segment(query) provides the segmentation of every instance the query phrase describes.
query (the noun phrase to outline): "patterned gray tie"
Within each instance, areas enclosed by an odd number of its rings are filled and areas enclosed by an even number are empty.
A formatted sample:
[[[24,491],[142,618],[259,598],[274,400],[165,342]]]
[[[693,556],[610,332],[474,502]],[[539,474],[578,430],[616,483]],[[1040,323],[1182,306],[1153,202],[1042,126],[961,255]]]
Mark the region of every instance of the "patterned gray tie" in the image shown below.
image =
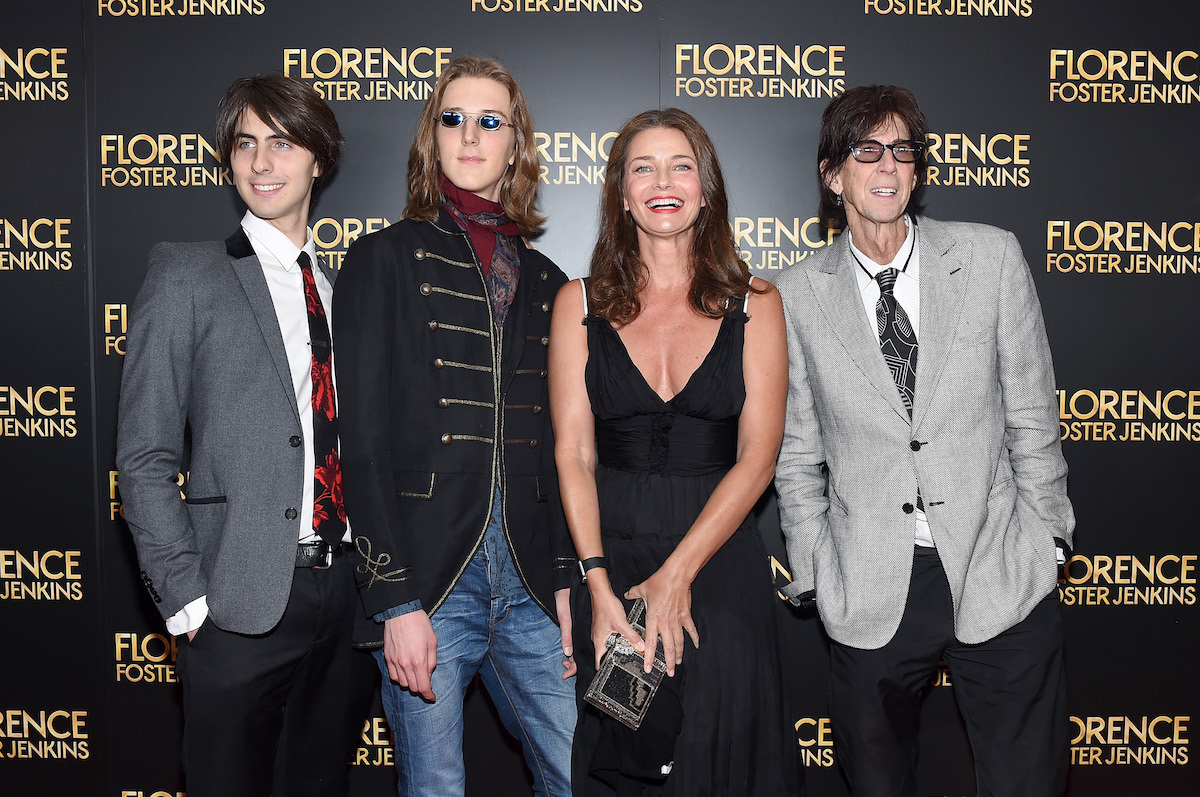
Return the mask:
[[[907,314],[894,297],[893,291],[899,272],[894,268],[885,268],[874,275],[880,286],[881,294],[876,305],[877,330],[882,353],[911,419],[915,390],[915,377],[918,353],[918,341]]]
[[[915,391],[915,375],[917,366],[918,348],[917,338],[907,314],[894,297],[893,291],[899,272],[894,268],[886,268],[877,273],[875,277],[881,287],[881,294],[876,306],[876,317],[881,350],[911,420]],[[923,500],[919,488],[916,503],[918,509],[924,511]]]

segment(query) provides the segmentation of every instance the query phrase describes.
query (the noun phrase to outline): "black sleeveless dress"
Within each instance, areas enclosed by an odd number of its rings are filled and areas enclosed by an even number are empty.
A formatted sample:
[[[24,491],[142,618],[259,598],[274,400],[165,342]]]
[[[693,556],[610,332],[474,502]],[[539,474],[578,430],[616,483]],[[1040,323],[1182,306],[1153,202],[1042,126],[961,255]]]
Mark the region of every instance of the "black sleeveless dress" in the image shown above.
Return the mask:
[[[575,590],[573,605],[580,716],[573,745],[572,779],[574,795],[672,795],[681,797],[800,794],[797,743],[789,721],[777,635],[775,597],[767,554],[753,516],[747,519],[701,571],[692,585],[692,613],[701,641],[697,650],[686,635],[683,663],[656,696],[646,723],[634,734],[581,699],[594,674],[590,600],[585,586]],[[603,546],[615,595],[619,596],[657,571],[693,523],[720,480],[736,461],[738,419],[745,399],[742,359],[746,315],[738,308],[724,318],[712,349],[681,391],[670,401],[662,401],[637,369],[619,337],[605,319],[586,318],[589,357],[584,375],[595,419],[598,460],[596,472]],[[664,742],[653,721],[660,702],[677,706],[665,757],[675,763],[666,779],[636,775],[642,762],[629,762]]]

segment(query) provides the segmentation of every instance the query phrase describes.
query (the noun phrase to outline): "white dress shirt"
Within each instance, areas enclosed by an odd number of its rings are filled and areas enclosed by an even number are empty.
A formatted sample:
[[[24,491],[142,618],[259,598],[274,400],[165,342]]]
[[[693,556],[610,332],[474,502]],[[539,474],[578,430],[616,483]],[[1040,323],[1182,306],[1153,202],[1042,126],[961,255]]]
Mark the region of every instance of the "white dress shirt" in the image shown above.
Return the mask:
[[[301,424],[304,447],[304,473],[310,475],[305,481],[298,523],[298,540],[304,542],[320,541],[312,527],[313,519],[315,457],[312,444],[313,429],[311,369],[312,361],[306,299],[302,273],[297,261],[301,250],[283,232],[247,211],[241,223],[260,262],[274,305],[287,356]],[[309,255],[315,280],[329,326],[332,331],[332,287],[317,264],[315,245],[309,228],[304,250]]]

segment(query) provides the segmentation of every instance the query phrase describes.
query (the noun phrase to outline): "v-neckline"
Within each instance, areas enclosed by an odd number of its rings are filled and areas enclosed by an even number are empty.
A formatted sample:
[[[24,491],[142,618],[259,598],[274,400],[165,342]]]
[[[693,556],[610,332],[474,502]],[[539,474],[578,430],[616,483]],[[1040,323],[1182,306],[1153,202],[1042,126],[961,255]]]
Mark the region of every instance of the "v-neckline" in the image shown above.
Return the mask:
[[[669,399],[664,399],[653,387],[633,359],[624,342],[617,331],[608,322],[601,320],[605,327],[611,332],[618,342],[621,350],[630,366],[640,379],[641,383],[653,397],[665,406],[669,406],[688,390],[696,376],[706,365],[711,358],[722,336],[725,332],[730,314],[726,314],[722,319],[718,332],[703,359],[691,373],[683,386]]]

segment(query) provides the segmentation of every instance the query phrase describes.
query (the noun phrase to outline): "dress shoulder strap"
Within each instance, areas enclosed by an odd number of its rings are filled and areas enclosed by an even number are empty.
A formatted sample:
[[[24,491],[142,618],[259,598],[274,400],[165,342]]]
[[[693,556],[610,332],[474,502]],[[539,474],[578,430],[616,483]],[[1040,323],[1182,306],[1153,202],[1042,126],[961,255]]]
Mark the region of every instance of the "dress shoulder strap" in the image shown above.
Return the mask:
[[[587,285],[588,278],[580,278],[580,282],[582,291],[584,310],[584,316],[585,318],[591,313],[588,306]]]
[[[743,298],[743,309],[742,307],[743,314],[748,316],[748,303],[749,297],[752,291],[748,291]],[[732,302],[732,296],[726,300],[726,308],[728,309]],[[755,278],[752,274],[749,279],[749,284],[752,285]]]
[[[752,291],[748,291],[745,296],[743,302],[743,313],[748,316],[748,301]],[[751,287],[752,287],[755,276],[751,275],[749,279],[749,283]]]

